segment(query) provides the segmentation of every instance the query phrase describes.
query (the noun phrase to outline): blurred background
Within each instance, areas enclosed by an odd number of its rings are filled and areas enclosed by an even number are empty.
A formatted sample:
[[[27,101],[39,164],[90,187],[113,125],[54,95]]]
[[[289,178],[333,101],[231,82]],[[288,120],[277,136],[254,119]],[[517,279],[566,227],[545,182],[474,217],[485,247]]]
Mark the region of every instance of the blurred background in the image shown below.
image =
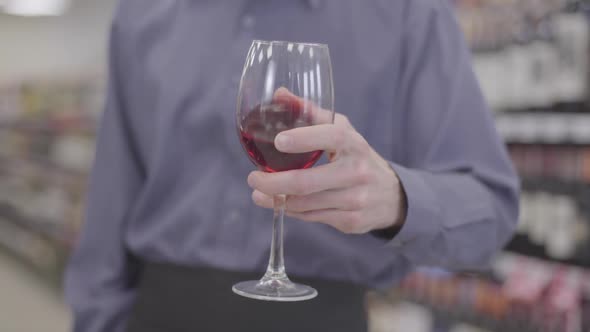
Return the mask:
[[[475,69],[511,156],[522,178],[521,216],[517,234],[486,272],[453,274],[436,269],[419,269],[399,286],[387,292],[370,294],[367,299],[372,332],[434,332],[441,327],[454,332],[515,332],[538,331],[573,332],[590,331],[590,155],[590,6],[581,1],[559,0],[455,0],[455,5],[461,26],[472,49]],[[65,263],[75,241],[83,219],[86,179],[92,161],[97,122],[103,105],[107,30],[115,0],[0,0],[0,331],[68,331],[70,316],[61,296],[61,278]]]

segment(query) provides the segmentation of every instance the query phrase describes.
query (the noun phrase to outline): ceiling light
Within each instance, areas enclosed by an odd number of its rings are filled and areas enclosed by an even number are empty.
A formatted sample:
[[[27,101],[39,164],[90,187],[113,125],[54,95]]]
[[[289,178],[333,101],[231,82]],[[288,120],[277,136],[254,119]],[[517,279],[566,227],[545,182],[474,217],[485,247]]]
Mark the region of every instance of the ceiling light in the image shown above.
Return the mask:
[[[70,0],[0,0],[0,8],[7,14],[23,16],[55,16],[63,14],[67,8]]]

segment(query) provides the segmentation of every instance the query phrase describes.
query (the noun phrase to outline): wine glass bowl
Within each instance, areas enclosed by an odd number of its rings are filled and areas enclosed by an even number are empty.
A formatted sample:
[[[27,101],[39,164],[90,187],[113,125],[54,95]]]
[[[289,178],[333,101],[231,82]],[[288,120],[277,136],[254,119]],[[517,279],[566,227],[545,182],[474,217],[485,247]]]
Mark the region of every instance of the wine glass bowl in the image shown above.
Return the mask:
[[[262,171],[271,173],[312,167],[322,155],[322,151],[313,151],[302,153],[285,153],[278,150],[274,144],[276,136],[283,131],[309,126],[333,123],[334,119],[332,71],[328,46],[321,44],[254,40],[246,58],[240,84],[236,115],[238,134],[242,145],[250,160]],[[286,274],[283,257],[283,221],[286,197],[282,195],[275,195],[274,202],[273,234],[271,245],[269,264],[266,273],[261,280],[241,282],[233,286],[233,291],[237,294],[255,299],[277,301],[298,301],[310,299],[317,295],[317,291],[311,287],[291,282]]]
[[[312,114],[304,110],[297,101],[295,96],[290,97],[285,89],[285,97],[276,97],[285,88],[279,88],[272,101],[268,104],[258,105],[247,113],[240,123],[239,127],[241,142],[252,162],[262,170],[268,172],[274,172],[310,168],[320,157],[323,151],[315,151],[297,154],[291,154],[278,151],[274,145],[274,140],[279,133],[285,130],[313,125]]]

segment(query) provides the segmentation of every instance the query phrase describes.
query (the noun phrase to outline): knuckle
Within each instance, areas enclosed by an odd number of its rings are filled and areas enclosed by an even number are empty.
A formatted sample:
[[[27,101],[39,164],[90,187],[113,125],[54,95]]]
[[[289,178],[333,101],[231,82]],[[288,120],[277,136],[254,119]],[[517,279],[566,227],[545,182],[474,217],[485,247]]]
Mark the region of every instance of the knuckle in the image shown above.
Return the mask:
[[[360,214],[356,213],[352,212],[354,213],[348,213],[339,226],[340,231],[347,234],[353,234],[358,233],[359,226],[361,221]]]
[[[305,195],[309,193],[310,193],[311,187],[311,181],[305,176],[301,174],[297,173],[293,177],[293,194],[298,195]]]
[[[343,222],[338,226],[338,230],[342,232],[343,233],[348,234],[352,234],[354,233],[353,228],[351,224],[347,222]]]
[[[341,126],[336,126],[333,135],[334,144],[344,150],[353,152],[358,155],[363,156],[367,156],[371,153],[371,148],[363,136],[351,127],[349,126],[339,125]]]
[[[345,115],[340,113],[336,113],[335,118],[335,123],[338,124],[342,123],[340,124],[350,125],[350,123],[349,118]]]
[[[370,148],[364,137],[359,133],[355,131],[354,131],[352,135],[351,142],[352,140],[352,145],[357,153],[363,156],[367,156],[370,152]]]
[[[352,195],[349,199],[348,203],[349,207],[353,210],[360,210],[364,209],[367,205],[368,201],[368,196],[365,190],[359,190],[359,191]]]
[[[347,132],[344,128],[340,127],[335,127],[336,129],[334,132],[333,136],[334,144],[339,147],[344,146],[347,141]]]
[[[358,228],[359,224],[362,222],[362,218],[360,213],[358,212],[351,212],[353,213],[349,213],[348,221],[353,225],[355,229]]]
[[[370,168],[367,162],[363,159],[359,160],[358,160],[353,163],[353,178],[357,180],[355,181],[360,184],[367,184],[371,181],[372,177],[372,172],[371,174]]]
[[[295,196],[289,196],[287,201],[286,204],[286,208],[288,211],[297,212],[295,213],[303,212],[305,211],[304,206],[304,201],[301,197]]]

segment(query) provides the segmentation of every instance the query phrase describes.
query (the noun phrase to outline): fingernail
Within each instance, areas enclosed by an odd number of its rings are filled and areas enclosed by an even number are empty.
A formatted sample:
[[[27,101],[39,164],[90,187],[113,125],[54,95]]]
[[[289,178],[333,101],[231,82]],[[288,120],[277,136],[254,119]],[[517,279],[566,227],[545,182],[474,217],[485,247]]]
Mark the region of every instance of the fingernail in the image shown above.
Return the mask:
[[[289,93],[289,90],[285,87],[282,86],[280,87],[276,90],[276,93],[283,94]]]
[[[275,145],[277,149],[282,150],[287,149],[291,143],[292,139],[292,138],[287,135],[283,134],[279,134],[275,139]]]

